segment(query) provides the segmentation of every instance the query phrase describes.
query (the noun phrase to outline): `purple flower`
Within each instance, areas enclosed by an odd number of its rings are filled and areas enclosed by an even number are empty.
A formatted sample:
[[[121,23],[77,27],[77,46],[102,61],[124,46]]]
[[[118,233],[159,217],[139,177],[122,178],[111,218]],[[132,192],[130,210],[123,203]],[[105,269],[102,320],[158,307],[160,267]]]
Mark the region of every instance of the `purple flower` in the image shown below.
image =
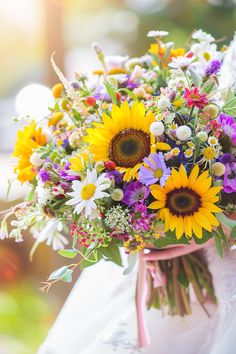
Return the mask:
[[[142,231],[146,231],[150,229],[151,219],[153,218],[153,214],[148,214],[146,205],[143,203],[135,203],[134,205],[133,212],[130,213],[131,217],[131,221],[134,231],[138,232]]]
[[[39,172],[39,177],[43,183],[45,183],[50,179],[50,175],[48,171],[47,171],[43,168],[41,168]]]
[[[154,154],[150,154],[148,158],[144,158],[144,163],[148,166],[141,166],[139,173],[139,178],[142,183],[148,186],[156,183],[159,181],[160,185],[163,187],[170,174],[170,168],[166,167],[163,154],[161,153],[156,153]]]
[[[221,61],[219,60],[212,60],[208,65],[205,70],[205,72],[206,76],[211,76],[209,75],[217,74],[219,71],[221,67]]]
[[[227,115],[223,113],[219,115],[218,121],[221,125],[221,127],[226,135],[228,135],[231,139],[233,145],[236,146],[236,122],[233,116]]]
[[[131,182],[126,189],[124,195],[124,197],[122,201],[130,207],[133,204],[139,201],[141,201],[147,198],[150,192],[148,188],[144,186],[141,182],[137,181],[135,182]]]
[[[116,185],[117,185],[121,184],[123,180],[123,176],[120,172],[116,170],[111,170],[113,171],[110,171],[106,173],[106,177],[110,178],[108,179],[113,179]]]
[[[236,158],[231,154],[225,154],[221,157],[220,161],[225,165],[225,169],[223,186],[223,190],[227,193],[231,193],[236,192]]]
[[[69,173],[65,170],[60,170],[59,172],[61,179],[68,181],[78,180],[80,178],[77,176]]]

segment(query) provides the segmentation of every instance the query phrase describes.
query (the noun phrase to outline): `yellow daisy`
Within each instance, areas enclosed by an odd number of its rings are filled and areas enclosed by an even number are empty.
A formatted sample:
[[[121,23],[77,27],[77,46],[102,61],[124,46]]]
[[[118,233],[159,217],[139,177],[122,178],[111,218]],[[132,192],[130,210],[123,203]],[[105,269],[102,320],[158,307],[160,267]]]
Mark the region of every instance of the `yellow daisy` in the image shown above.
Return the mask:
[[[174,231],[178,240],[183,234],[189,237],[194,233],[198,238],[202,238],[202,228],[210,232],[212,231],[212,227],[220,225],[214,214],[223,211],[214,204],[220,199],[217,195],[222,188],[221,186],[217,186],[211,187],[212,183],[212,179],[208,174],[208,170],[199,175],[199,168],[197,164],[193,169],[188,177],[187,173],[183,165],[181,165],[179,171],[173,170],[164,187],[157,185],[151,185],[151,192],[156,200],[148,206],[152,209],[160,209],[157,215],[158,218],[164,221],[165,225],[165,233],[169,230]]]
[[[143,103],[135,102],[130,109],[128,102],[124,101],[119,108],[116,104],[112,106],[111,117],[106,114],[103,114],[102,119],[102,123],[94,123],[94,128],[87,129],[88,135],[83,138],[89,145],[89,150],[94,156],[94,161],[113,161],[120,172],[124,174],[124,180],[127,181],[137,176],[137,172],[142,164],[145,157],[148,157],[151,152],[155,152],[156,148],[165,150],[170,148],[168,144],[160,143],[155,144],[155,138],[150,132],[150,126],[155,120],[154,116],[152,112],[145,113],[145,108]]]

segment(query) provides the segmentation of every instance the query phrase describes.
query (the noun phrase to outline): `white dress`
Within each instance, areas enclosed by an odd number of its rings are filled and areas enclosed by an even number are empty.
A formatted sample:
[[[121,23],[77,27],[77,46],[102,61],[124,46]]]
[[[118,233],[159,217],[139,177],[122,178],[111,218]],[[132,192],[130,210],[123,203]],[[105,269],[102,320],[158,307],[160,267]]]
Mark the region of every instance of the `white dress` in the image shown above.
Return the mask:
[[[236,354],[236,251],[229,251],[222,260],[216,253],[212,245],[206,252],[218,300],[218,307],[208,304],[208,309],[211,314],[211,318],[207,317],[198,303],[192,303],[193,313],[185,318],[162,316],[161,312],[153,309],[144,312],[150,335],[151,343],[148,347],[140,351],[137,348],[137,328],[135,302],[136,271],[124,276],[121,268],[113,264],[102,261],[96,265],[85,270],[80,277],[74,287],[45,341],[39,349],[38,354],[135,354],[139,353],[150,354]],[[236,36],[226,57],[222,78],[221,87],[227,86],[229,82],[236,88]]]

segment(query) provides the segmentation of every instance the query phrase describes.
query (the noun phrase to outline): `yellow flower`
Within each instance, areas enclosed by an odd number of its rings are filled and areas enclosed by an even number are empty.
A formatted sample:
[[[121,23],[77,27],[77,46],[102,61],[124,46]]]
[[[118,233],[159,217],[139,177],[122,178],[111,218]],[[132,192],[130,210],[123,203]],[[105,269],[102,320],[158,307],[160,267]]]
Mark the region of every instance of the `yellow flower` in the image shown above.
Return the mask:
[[[116,68],[109,70],[108,74],[111,75],[123,74],[127,74],[127,70],[123,68]]]
[[[199,175],[199,168],[197,164],[193,169],[188,177],[187,173],[183,165],[181,165],[179,171],[172,169],[172,174],[168,179],[164,187],[157,185],[151,185],[151,192],[156,200],[148,206],[152,209],[160,209],[157,215],[158,218],[164,221],[165,225],[165,233],[169,230],[174,231],[178,240],[184,234],[188,237],[192,237],[193,233],[199,238],[202,238],[202,228],[210,232],[211,232],[213,226],[217,226],[220,224],[214,214],[223,211],[214,204],[220,199],[217,195],[222,188],[221,186],[211,187],[212,183],[212,179],[208,174],[208,170]]]
[[[22,130],[18,131],[16,144],[13,152],[13,156],[19,158],[18,164],[15,168],[15,172],[18,174],[18,178],[20,182],[31,181],[36,175],[31,162],[30,163],[30,158],[33,152],[41,146],[46,145],[46,137],[42,133],[42,128],[37,129],[35,121],[30,123],[32,124],[25,126]]]
[[[127,251],[131,253],[135,253],[142,250],[144,247],[145,249],[145,244],[143,238],[138,235],[135,235],[133,238],[128,240],[129,241],[124,242],[124,247]]]
[[[60,98],[62,94],[64,88],[62,83],[58,83],[56,84],[52,87],[52,91],[54,98]]]
[[[79,154],[74,156],[69,159],[70,165],[70,170],[78,172],[83,171],[86,167],[86,162],[88,162],[89,158],[89,156],[87,152],[83,152]]]
[[[50,118],[48,122],[48,126],[50,127],[51,126],[56,126],[61,119],[63,118],[63,113],[61,112],[54,112]]]
[[[174,99],[173,105],[177,108],[181,108],[184,102],[184,101],[180,99],[176,99],[175,101]]]
[[[93,73],[95,75],[99,76],[103,76],[104,75],[104,71],[99,69],[98,70],[94,70]]]
[[[204,148],[202,152],[203,154],[204,160],[206,161],[210,161],[216,158],[217,156],[217,151],[214,147],[210,146],[211,147]]]
[[[153,113],[151,111],[145,115],[145,108],[143,103],[135,102],[130,109],[128,102],[124,101],[119,108],[116,104],[112,106],[111,117],[106,114],[103,114],[102,119],[102,123],[94,123],[94,128],[87,129],[88,135],[83,138],[89,145],[89,150],[94,156],[94,161],[113,161],[120,172],[124,174],[124,180],[128,181],[132,178],[136,177],[139,169],[143,162],[143,159],[156,150],[155,144],[155,138],[150,132],[150,126],[155,120]]]

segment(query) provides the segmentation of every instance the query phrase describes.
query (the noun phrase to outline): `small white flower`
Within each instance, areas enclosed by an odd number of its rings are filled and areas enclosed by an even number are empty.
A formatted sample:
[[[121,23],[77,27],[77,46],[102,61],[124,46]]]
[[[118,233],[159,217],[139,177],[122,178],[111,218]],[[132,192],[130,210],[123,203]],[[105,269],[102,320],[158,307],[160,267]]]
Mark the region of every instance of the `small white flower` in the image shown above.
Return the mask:
[[[96,169],[91,170],[93,171],[87,170],[87,175],[85,179],[81,183],[81,181],[76,180],[72,182],[72,186],[73,192],[67,194],[73,198],[66,202],[66,205],[75,205],[74,213],[80,214],[84,209],[86,218],[90,216],[92,212],[92,210],[97,208],[95,201],[97,199],[102,199],[109,196],[109,194],[103,191],[110,187],[110,185],[105,178],[105,173],[101,174],[98,178]]]
[[[37,244],[38,243],[46,242],[47,245],[52,247],[54,251],[57,251],[64,248],[64,246],[68,244],[68,241],[66,237],[61,233],[62,231],[62,223],[56,219],[51,219],[47,221],[46,225],[41,231],[33,230],[33,237],[37,240]]]
[[[197,30],[193,33],[192,38],[201,42],[205,42],[210,43],[214,41],[215,39],[212,35],[205,32],[201,29]]]
[[[184,141],[190,138],[192,133],[190,128],[188,126],[184,125],[183,125],[179,127],[178,127],[176,131],[176,135],[179,140]]]
[[[171,103],[168,97],[164,96],[161,96],[160,99],[159,99],[157,104],[159,109],[162,111],[163,111],[170,108],[171,107]]]
[[[195,58],[196,57],[192,57],[181,56],[174,58],[173,58],[169,66],[174,69],[180,69],[184,71],[185,71],[191,66],[193,61]]]
[[[216,146],[218,143],[218,139],[217,138],[212,136],[213,137],[209,137],[208,140],[208,144],[211,146]]]
[[[149,31],[147,35],[147,37],[164,37],[168,35],[170,33],[167,31],[157,31],[151,30],[153,31]]]
[[[171,156],[178,156],[180,152],[180,149],[176,147],[174,148],[169,152],[173,155]]]
[[[31,155],[30,160],[30,161],[35,167],[39,167],[42,166],[42,165],[44,161],[45,160],[43,160],[39,157],[43,154],[41,152],[41,154],[37,152],[35,152]]]
[[[49,199],[50,201],[51,195],[51,190],[47,187],[39,180],[36,188],[36,192],[38,197],[38,203],[41,205],[47,204],[46,203]]]
[[[160,122],[153,122],[150,127],[150,130],[151,134],[156,135],[154,136],[159,136],[163,135],[164,131],[165,127],[164,129],[164,125],[163,123],[159,121]]]
[[[191,148],[187,149],[186,149],[184,153],[185,157],[188,158],[192,157],[193,153],[193,149],[189,149]]]

